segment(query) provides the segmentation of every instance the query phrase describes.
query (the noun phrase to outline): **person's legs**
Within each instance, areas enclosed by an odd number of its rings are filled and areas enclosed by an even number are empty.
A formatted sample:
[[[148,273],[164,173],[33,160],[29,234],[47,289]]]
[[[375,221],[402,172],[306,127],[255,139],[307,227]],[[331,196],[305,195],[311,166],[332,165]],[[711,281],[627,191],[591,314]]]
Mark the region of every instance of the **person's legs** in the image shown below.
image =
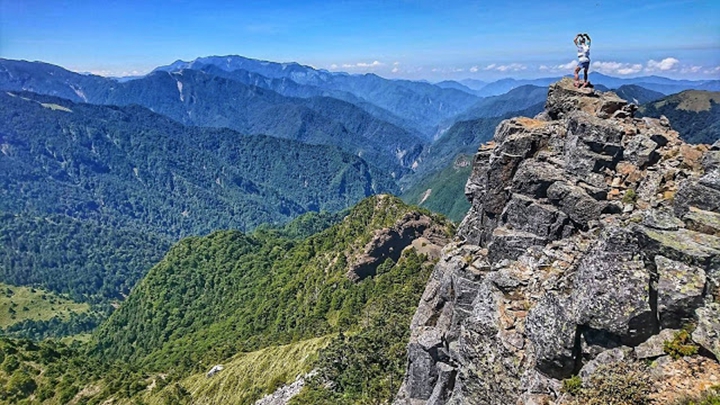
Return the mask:
[[[588,68],[590,67],[586,64],[583,69],[584,77],[584,81],[586,85],[588,82]]]
[[[579,72],[581,69],[580,65],[575,68],[574,75],[574,80],[576,87],[579,83]]]

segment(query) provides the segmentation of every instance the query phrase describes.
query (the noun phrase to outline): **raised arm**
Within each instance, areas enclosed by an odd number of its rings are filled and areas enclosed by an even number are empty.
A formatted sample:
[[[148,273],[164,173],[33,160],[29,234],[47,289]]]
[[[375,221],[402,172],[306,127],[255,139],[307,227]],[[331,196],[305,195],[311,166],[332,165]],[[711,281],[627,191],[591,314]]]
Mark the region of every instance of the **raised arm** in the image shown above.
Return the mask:
[[[573,41],[576,46],[578,45],[578,38],[581,37],[581,34],[577,34]]]
[[[585,33],[584,36],[585,37],[587,41],[587,45],[590,46],[591,42],[591,39],[587,33]]]

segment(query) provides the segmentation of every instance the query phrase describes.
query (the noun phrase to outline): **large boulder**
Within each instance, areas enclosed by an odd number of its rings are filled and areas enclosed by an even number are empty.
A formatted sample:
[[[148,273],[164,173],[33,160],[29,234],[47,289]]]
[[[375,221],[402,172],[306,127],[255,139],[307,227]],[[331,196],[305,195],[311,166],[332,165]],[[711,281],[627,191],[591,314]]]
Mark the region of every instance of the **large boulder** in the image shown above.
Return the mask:
[[[679,328],[691,322],[696,310],[704,304],[704,298],[706,283],[706,276],[704,270],[695,266],[690,266],[684,263],[672,260],[657,254],[655,261],[658,276],[657,287],[657,309],[662,328]]]
[[[716,359],[720,359],[720,303],[713,303],[696,310],[697,318],[697,326],[692,335],[692,339],[707,350],[713,353]]]

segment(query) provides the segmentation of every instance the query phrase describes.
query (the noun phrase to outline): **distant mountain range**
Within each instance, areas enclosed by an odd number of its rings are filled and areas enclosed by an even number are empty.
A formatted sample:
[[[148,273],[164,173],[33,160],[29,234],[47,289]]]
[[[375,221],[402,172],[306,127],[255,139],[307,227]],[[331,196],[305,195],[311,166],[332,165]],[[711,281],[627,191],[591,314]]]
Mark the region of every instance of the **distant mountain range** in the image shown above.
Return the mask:
[[[352,75],[345,73],[336,73],[320,70],[294,63],[278,63],[251,59],[238,56],[213,56],[194,59],[189,62],[177,61],[167,66],[158,67],[155,71],[177,72],[186,69],[203,69],[210,65],[227,72],[244,71],[252,72],[271,79],[288,79],[299,85],[308,86],[327,92],[331,96],[347,99],[343,94],[351,93],[354,98],[370,103],[410,122],[422,133],[431,135],[436,124],[464,110],[478,98],[457,89],[437,87],[429,83],[405,80],[388,80],[374,74]]]
[[[260,224],[285,222],[307,211],[337,211],[348,207],[365,197],[380,192],[394,192],[396,187],[390,174],[370,165],[359,157],[345,153],[335,147],[309,145],[294,141],[265,136],[245,136],[232,130],[188,127],[139,106],[116,107],[81,104],[58,98],[27,93],[1,92],[0,97],[0,180],[1,188],[0,211],[36,214],[62,214],[79,219],[91,218],[115,226],[129,227],[175,238],[191,234],[204,234],[216,229],[250,229]]]
[[[497,117],[502,116],[508,113],[523,110],[534,105],[544,103],[547,97],[547,88],[529,84],[514,88],[503,94],[483,98],[477,102],[467,110],[455,117],[454,122],[473,120],[479,118]]]
[[[201,71],[189,69],[173,73],[158,70],[140,79],[121,83],[106,78],[78,74],[47,64],[0,60],[0,90],[25,90],[62,97],[77,102],[113,105],[141,105],[187,125],[230,128],[248,134],[264,134],[301,141],[305,143],[337,146],[349,153],[362,156],[372,164],[398,177],[403,175],[425,145],[422,139],[402,128],[375,118],[369,113],[353,104],[329,97],[296,98],[283,96],[277,92]]]
[[[702,143],[711,144],[720,139],[720,92],[712,92],[693,90],[688,90],[646,104],[640,107],[638,113],[642,116],[659,117],[664,115],[670,120],[673,128],[679,132],[682,138],[691,143]]]
[[[720,80],[677,80],[656,76],[644,76],[632,78],[617,78],[597,72],[590,72],[589,79],[595,86],[600,85],[612,89],[616,89],[622,86],[635,85],[667,95],[690,89],[713,91],[720,91]],[[445,81],[435,84],[445,88],[453,88],[482,97],[501,95],[519,87],[529,85],[543,87],[560,80],[562,76],[531,79],[519,79],[507,78],[488,83],[481,81],[469,79],[458,81]]]
[[[435,84],[402,80],[388,80],[372,74],[354,75],[324,71],[294,63],[278,63],[233,56],[211,56],[159,67],[147,75],[129,80],[118,80],[71,72],[50,64],[0,59],[0,90],[29,91],[61,97],[72,101],[106,105],[141,105],[185,125],[233,129],[244,134],[261,134],[298,141],[304,144],[336,146],[346,153],[358,156],[405,188],[422,182],[423,178],[445,168],[458,154],[469,153],[476,143],[488,138],[503,116],[535,114],[546,99],[546,86],[558,78],[543,78],[530,80],[504,79],[489,83],[476,80],[446,81]],[[654,76],[620,79],[593,72],[591,78],[597,89],[613,88],[623,98],[642,104],[661,99],[667,91],[689,88],[717,88],[720,81],[699,81],[673,80]],[[650,108],[646,114],[657,114]]]
[[[618,96],[628,101],[637,105],[645,104],[665,97],[663,93],[647,89],[638,85],[623,85],[613,90]]]

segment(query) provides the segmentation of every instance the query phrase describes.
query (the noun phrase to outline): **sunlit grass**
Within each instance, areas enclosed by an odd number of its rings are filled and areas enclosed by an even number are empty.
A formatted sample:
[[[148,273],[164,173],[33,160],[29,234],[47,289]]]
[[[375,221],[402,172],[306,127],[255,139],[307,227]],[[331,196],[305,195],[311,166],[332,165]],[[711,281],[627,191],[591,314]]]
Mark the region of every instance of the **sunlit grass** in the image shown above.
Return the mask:
[[[180,385],[192,396],[191,403],[198,405],[233,404],[251,404],[260,397],[267,393],[272,392],[279,386],[293,382],[297,376],[309,372],[313,362],[317,357],[318,351],[327,345],[331,339],[330,335],[281,346],[275,346],[252,352],[239,354],[227,361],[220,363],[225,368],[212,377],[207,377],[205,372],[192,375],[180,381]],[[151,405],[164,403],[167,390],[172,389],[172,384],[165,388],[153,390],[146,398],[146,402]]]
[[[0,283],[0,328],[4,328],[26,320],[44,321],[49,320],[56,316],[66,321],[73,312],[78,314],[87,312],[91,309],[88,303],[78,303],[48,291],[27,287],[12,286]]]

